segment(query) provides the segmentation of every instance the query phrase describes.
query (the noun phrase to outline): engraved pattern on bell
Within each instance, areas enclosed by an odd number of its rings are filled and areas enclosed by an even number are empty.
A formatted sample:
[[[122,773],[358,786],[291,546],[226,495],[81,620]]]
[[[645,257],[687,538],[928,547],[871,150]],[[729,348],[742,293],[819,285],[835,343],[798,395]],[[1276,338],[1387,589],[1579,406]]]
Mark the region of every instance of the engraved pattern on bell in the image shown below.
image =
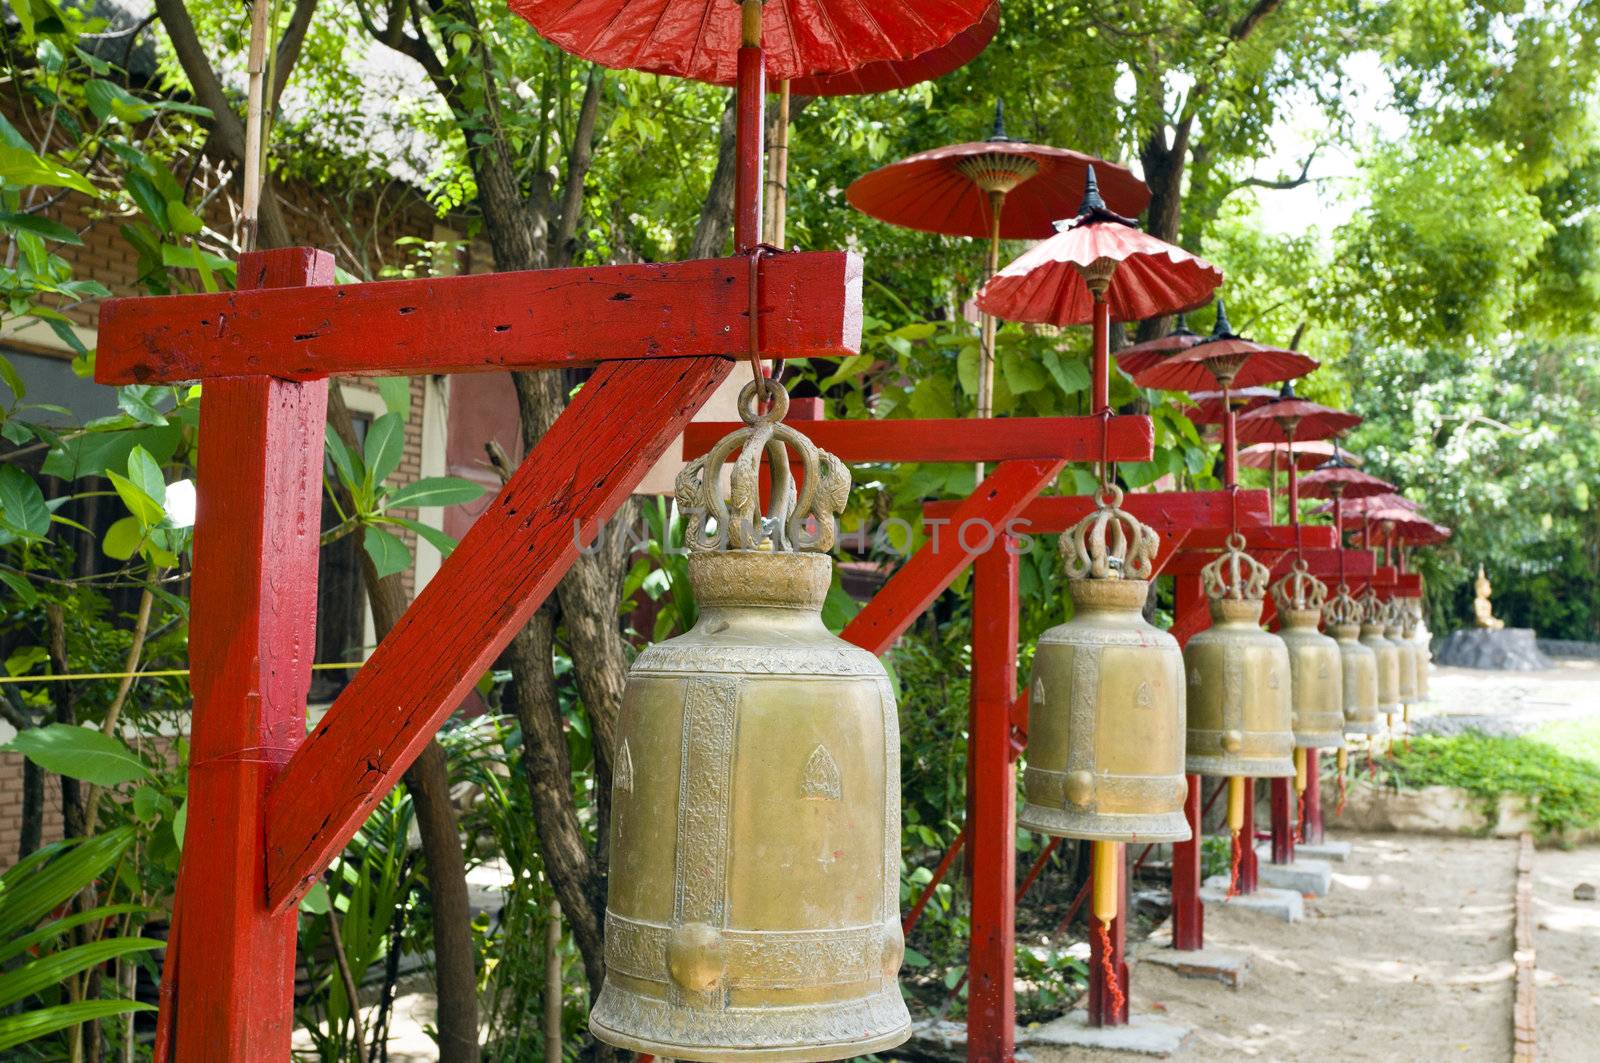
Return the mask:
[[[1189,773],[1228,777],[1285,777],[1294,775],[1291,685],[1277,678],[1290,675],[1290,655],[1284,640],[1261,629],[1260,622],[1269,570],[1244,551],[1244,539],[1235,532],[1220,555],[1202,570],[1202,584],[1210,601],[1212,626],[1190,638],[1183,652],[1184,665],[1201,679],[1190,687],[1185,767]]]
[[[1331,748],[1344,744],[1344,699],[1341,651],[1334,639],[1318,631],[1328,588],[1311,574],[1305,560],[1298,558],[1287,575],[1271,588],[1281,623],[1277,633],[1289,651],[1294,740],[1296,748]]]
[[[1400,706],[1400,657],[1398,647],[1384,636],[1387,616],[1386,605],[1370,587],[1361,600],[1362,610],[1360,642],[1373,651],[1376,659],[1377,677],[1377,708],[1380,713],[1398,713]]]
[[[1378,669],[1376,652],[1359,640],[1363,608],[1350,594],[1347,586],[1341,585],[1338,592],[1325,608],[1324,615],[1328,628],[1341,652],[1343,700],[1346,733],[1368,735],[1379,733],[1381,729],[1378,719]]]
[[[1109,487],[1093,512],[1060,539],[1069,574],[1074,617],[1040,635],[1034,655],[1024,805],[1017,818],[1022,827],[1055,836],[1114,841],[1182,841],[1191,837],[1182,809],[1186,793],[1183,766],[1184,689],[1181,654],[1174,638],[1145,621],[1142,610],[1148,594],[1151,561],[1160,543],[1155,533],[1118,507],[1122,492]]]
[[[589,1018],[598,1039],[635,1052],[691,1060],[828,1060],[888,1050],[910,1035],[909,1015],[896,981],[905,946],[899,924],[900,802],[898,718],[892,690],[880,661],[831,634],[820,620],[833,562],[825,553],[843,497],[779,478],[790,462],[782,442],[797,446],[806,475],[829,479],[831,459],[793,441],[746,405],[747,424],[731,499],[718,508],[717,471],[732,449],[719,445],[684,487],[709,516],[696,527],[688,571],[700,612],[691,631],[641,652],[629,674],[615,739],[629,760],[628,788],[613,785],[605,948],[608,976]],[[753,486],[762,455],[773,463],[774,504],[765,515],[756,513]],[[730,544],[769,544],[771,549],[725,548]]]

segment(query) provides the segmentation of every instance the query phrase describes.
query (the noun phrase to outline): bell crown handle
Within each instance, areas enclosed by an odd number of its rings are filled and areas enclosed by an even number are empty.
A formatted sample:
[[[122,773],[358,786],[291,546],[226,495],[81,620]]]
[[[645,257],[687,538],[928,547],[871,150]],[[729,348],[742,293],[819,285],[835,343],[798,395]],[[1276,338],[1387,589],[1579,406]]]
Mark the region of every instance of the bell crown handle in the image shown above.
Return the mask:
[[[746,425],[719,440],[708,453],[687,464],[676,478],[675,492],[679,508],[687,516],[686,545],[691,552],[767,549],[829,553],[837,542],[838,518],[847,504],[851,482],[849,470],[837,457],[816,447],[804,434],[781,421],[790,404],[787,393],[776,380],[762,378],[758,388],[771,402],[766,412],[757,411],[758,382],[747,383],[738,396],[739,414]],[[770,500],[764,513],[760,507],[760,468],[764,457],[770,471]],[[721,469],[733,457],[728,492],[722,490]],[[798,485],[791,471],[791,450],[801,469]]]
[[[1095,494],[1096,508],[1061,536],[1059,543],[1069,578],[1075,580],[1091,579],[1096,580],[1119,579],[1148,580],[1153,572],[1153,562],[1160,546],[1160,539],[1155,530],[1120,508],[1124,492],[1114,485],[1106,485]]]
[[[1341,583],[1337,592],[1324,608],[1324,620],[1329,627],[1343,626],[1359,626],[1363,618],[1363,606],[1350,594],[1348,586]]]
[[[1316,610],[1321,612],[1329,595],[1327,585],[1310,573],[1308,563],[1303,559],[1296,559],[1288,575],[1274,584],[1271,590],[1279,612]]]
[[[1207,597],[1214,601],[1225,599],[1259,601],[1264,599],[1270,574],[1268,568],[1245,552],[1245,541],[1243,536],[1235,532],[1228,537],[1224,551],[1214,560],[1201,569],[1202,584]]]

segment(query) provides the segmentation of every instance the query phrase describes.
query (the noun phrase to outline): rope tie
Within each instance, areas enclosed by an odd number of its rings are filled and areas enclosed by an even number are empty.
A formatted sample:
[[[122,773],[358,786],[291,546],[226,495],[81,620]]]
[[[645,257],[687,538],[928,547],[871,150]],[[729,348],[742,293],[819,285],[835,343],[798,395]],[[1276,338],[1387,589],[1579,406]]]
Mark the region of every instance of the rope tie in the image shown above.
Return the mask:
[[[1126,998],[1120,986],[1112,960],[1112,948],[1107,923],[1097,921],[1099,938],[1101,947],[1101,962],[1106,988],[1111,997],[1114,1014],[1120,1014],[1125,1006]]]
[[[1238,885],[1240,866],[1242,856],[1241,837],[1241,830],[1233,830],[1231,834],[1231,844],[1229,882],[1226,899],[1231,899],[1238,895]]]

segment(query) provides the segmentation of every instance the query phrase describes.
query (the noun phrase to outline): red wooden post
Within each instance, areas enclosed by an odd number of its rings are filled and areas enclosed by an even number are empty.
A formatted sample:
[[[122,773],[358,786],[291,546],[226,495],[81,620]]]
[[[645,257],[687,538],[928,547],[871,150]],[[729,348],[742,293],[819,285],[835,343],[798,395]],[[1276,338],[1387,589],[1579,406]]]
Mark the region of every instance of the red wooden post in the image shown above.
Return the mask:
[[[1111,946],[1108,954],[1101,939],[1102,924],[1091,908],[1087,923],[1091,950],[1090,954],[1087,1009],[1089,1025],[1098,1027],[1126,1025],[1129,1019],[1128,994],[1130,990],[1128,967],[1126,961],[1127,874],[1125,853],[1118,853],[1122,858],[1117,861],[1118,887],[1118,913],[1105,928],[1105,939]],[[1117,992],[1113,993],[1105,975],[1108,962],[1116,978]]]
[[[1015,1008],[1014,998],[1015,784],[1010,745],[1011,709],[1017,694],[1019,560],[1009,536],[1001,536],[975,561],[971,696],[974,716],[968,755],[973,766],[969,842],[974,868],[971,891],[971,937],[969,949],[968,1060],[972,1063],[1008,1063],[1014,1056]]]
[[[200,439],[190,649],[193,704],[187,829],[180,873],[183,921],[169,970],[175,1014],[175,1060],[281,1061],[290,1057],[297,916],[295,910],[275,911],[267,904],[265,843],[266,791],[305,734],[305,707],[314,651],[320,500],[328,381],[292,382],[254,375],[207,381]],[[326,253],[297,248],[244,255],[238,269],[240,287],[287,287],[333,283],[333,258]]]
[[[1275,864],[1288,864],[1294,861],[1294,835],[1296,823],[1296,808],[1293,778],[1275,778],[1270,781],[1271,818],[1271,862]]]
[[[1240,834],[1241,848],[1238,871],[1237,894],[1249,894],[1259,890],[1259,863],[1255,848],[1255,779],[1246,776],[1243,780],[1244,792],[1244,819]]]
[[[1307,768],[1306,787],[1303,795],[1304,809],[1304,824],[1302,838],[1305,845],[1321,845],[1324,840],[1324,829],[1320,791],[1320,749],[1308,749],[1307,754]]]
[[[1191,840],[1174,844],[1172,869],[1173,933],[1173,948],[1180,950],[1197,950],[1203,947],[1204,908],[1199,895],[1202,876],[1201,863],[1202,836],[1201,789],[1200,775],[1189,774],[1185,813],[1191,832]],[[1178,617],[1203,606],[1204,596],[1198,574],[1175,576],[1174,614]]]

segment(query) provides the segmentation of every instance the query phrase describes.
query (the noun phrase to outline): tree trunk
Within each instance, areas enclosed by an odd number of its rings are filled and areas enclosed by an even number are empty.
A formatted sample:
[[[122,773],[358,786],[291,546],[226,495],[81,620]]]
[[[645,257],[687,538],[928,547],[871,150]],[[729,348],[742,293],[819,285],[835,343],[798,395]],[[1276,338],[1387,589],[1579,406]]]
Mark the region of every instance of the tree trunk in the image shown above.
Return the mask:
[[[60,775],[59,780],[62,799],[64,835],[68,838],[82,837],[85,832],[85,812],[80,782],[76,779]],[[49,630],[49,653],[57,675],[71,674],[67,658],[64,613],[60,604],[50,603],[45,606]],[[64,681],[50,684],[55,722],[70,725],[77,725],[74,683]]]
[[[44,773],[32,760],[25,759],[23,765],[23,787],[20,834],[17,856],[19,862],[38,849],[42,840],[42,825],[44,806]]]
[[[431,901],[440,1060],[450,1063],[477,1063],[482,1057],[478,1041],[477,981],[464,857],[456,811],[450,799],[447,753],[434,737],[403,776],[413,803],[421,839]],[[380,641],[398,622],[408,606],[399,574],[380,578],[369,555],[363,550],[360,555],[376,635]],[[357,447],[353,425],[336,379],[330,389],[329,420],[348,447]]]

